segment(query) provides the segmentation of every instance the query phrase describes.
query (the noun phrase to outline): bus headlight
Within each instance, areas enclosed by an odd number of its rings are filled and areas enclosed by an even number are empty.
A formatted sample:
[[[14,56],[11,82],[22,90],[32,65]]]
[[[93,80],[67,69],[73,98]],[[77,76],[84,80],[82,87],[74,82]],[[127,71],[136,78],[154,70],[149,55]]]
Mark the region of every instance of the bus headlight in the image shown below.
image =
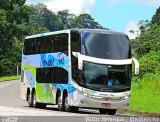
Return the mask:
[[[78,90],[78,93],[86,97],[90,97],[90,94],[89,93]]]
[[[125,99],[129,99],[131,97],[129,96],[125,96]]]

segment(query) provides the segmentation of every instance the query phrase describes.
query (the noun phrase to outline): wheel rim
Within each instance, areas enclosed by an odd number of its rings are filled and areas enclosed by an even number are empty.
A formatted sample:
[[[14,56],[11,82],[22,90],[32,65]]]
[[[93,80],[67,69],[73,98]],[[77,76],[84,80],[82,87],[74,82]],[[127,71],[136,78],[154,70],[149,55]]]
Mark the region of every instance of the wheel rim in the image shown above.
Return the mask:
[[[65,99],[65,108],[68,109],[69,108],[68,101],[68,95]]]
[[[33,107],[37,108],[35,107],[37,107],[36,95],[35,91],[33,94],[32,101]]]
[[[34,94],[33,104],[35,105],[36,103],[36,95]]]
[[[29,93],[28,98],[28,103],[30,107],[31,105],[31,95]]]
[[[61,96],[59,96],[58,101],[58,107],[61,108],[62,106],[62,101]]]

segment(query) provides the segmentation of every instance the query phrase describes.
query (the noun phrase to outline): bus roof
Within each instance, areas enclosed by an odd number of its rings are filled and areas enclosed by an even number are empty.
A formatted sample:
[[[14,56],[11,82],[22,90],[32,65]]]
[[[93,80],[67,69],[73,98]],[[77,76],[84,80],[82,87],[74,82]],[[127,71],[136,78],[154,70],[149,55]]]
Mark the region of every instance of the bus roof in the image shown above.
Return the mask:
[[[121,32],[117,32],[107,29],[94,29],[80,28],[74,28],[70,30],[82,32],[87,32],[98,33],[102,33],[113,34],[122,35],[126,35],[126,34]]]
[[[62,30],[51,32],[43,33],[34,35],[26,36],[25,39],[35,38],[40,37],[51,35],[65,33],[69,33],[71,31],[85,32],[100,33],[112,34],[121,35],[127,35],[125,33],[110,31],[112,30],[102,29],[94,29],[80,28],[72,28],[74,29]]]

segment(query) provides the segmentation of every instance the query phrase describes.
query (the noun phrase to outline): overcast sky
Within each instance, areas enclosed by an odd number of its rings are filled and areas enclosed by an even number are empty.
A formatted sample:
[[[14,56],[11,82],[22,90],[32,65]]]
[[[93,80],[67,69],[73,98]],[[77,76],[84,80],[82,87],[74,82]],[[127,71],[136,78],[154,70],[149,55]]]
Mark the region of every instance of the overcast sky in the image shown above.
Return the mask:
[[[103,26],[110,29],[115,31],[124,32],[128,34],[130,38],[133,38],[137,35],[130,34],[129,31],[132,30],[137,31],[138,29],[137,25],[140,20],[151,20],[152,16],[155,14],[156,10],[160,5],[160,0],[26,0],[26,4],[33,4],[42,3],[46,5],[51,10],[55,12],[59,11],[60,10],[68,9],[71,13],[78,15],[82,13],[87,13],[91,14],[92,17]]]

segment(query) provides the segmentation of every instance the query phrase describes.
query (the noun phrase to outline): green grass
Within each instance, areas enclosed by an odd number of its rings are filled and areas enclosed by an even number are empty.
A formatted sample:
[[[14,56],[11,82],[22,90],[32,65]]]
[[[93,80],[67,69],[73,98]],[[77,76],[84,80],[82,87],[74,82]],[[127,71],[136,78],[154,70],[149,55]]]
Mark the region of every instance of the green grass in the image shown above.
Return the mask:
[[[156,73],[158,74],[148,74],[144,75],[142,79],[133,79],[132,86],[131,99],[130,108],[129,110],[141,111],[145,112],[160,113],[160,73]]]
[[[10,76],[0,77],[0,82],[6,81],[19,79],[20,77],[20,75],[16,76]]]

